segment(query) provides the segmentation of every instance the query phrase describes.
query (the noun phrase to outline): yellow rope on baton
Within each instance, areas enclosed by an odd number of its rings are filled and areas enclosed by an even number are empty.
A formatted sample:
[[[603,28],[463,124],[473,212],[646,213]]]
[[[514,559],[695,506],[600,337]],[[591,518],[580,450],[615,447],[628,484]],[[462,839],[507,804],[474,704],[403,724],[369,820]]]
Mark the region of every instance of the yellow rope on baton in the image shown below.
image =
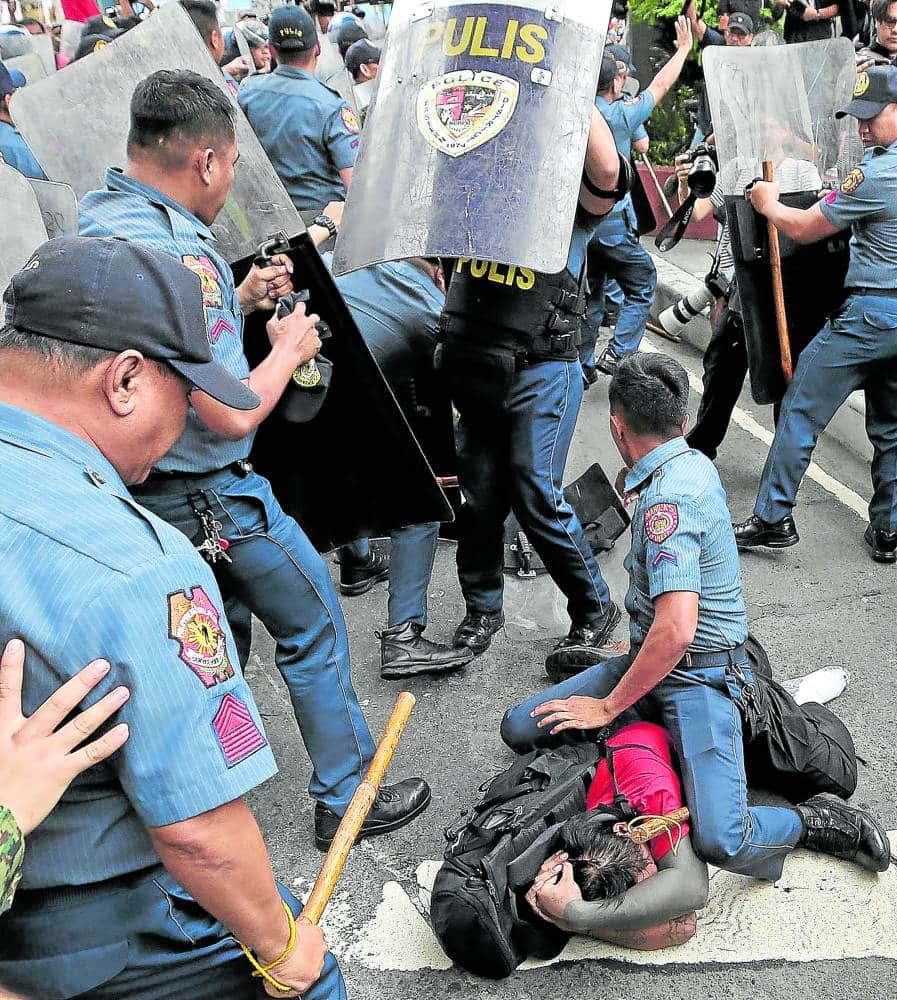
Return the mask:
[[[672,852],[676,856],[679,841],[682,836],[682,824],[689,819],[689,812],[686,807],[682,807],[672,812],[664,815],[641,815],[627,822],[627,828],[630,837],[635,843],[644,844],[663,833],[667,834]],[[676,841],[673,840],[673,830],[677,832]]]
[[[254,969],[252,976],[258,978],[262,978],[277,990],[284,993],[290,992],[291,988],[277,980],[269,971],[283,962],[291,953],[297,940],[297,929],[293,914],[286,902],[282,901],[283,908],[287,915],[289,926],[289,936],[287,944],[281,955],[274,961],[266,965],[261,965],[249,949],[240,942],[238,942],[244,954]]]

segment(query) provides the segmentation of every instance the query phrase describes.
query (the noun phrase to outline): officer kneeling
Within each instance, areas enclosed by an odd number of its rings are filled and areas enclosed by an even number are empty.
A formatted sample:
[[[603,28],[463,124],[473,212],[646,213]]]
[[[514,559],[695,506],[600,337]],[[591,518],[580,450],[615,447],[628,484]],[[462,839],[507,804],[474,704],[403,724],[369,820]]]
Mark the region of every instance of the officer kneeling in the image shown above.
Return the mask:
[[[0,593],[0,644],[20,637],[26,648],[24,712],[29,715],[85,663],[102,656],[113,666],[82,705],[125,685],[132,693],[117,717],[131,732],[120,752],[75,780],[58,805],[29,839],[22,884],[0,934],[0,989],[31,997],[233,998],[262,996],[262,985],[250,977],[255,964],[273,995],[344,998],[342,976],[317,927],[294,925],[299,902],[275,882],[261,832],[241,796],[277,772],[259,714],[239,667],[215,578],[184,535],[135,503],[126,485],[140,482],[182,434],[194,387],[227,406],[247,410],[259,405],[255,393],[211,359],[199,280],[180,260],[114,239],[62,238],[44,244],[8,286],[0,347],[0,537],[9,585]]]

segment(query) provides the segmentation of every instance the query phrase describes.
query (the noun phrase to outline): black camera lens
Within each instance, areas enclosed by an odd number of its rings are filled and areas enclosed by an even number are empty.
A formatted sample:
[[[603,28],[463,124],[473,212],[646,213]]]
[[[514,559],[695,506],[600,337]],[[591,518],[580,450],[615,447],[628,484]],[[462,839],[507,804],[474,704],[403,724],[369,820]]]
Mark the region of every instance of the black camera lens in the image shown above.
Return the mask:
[[[695,157],[687,178],[689,190],[700,198],[705,198],[710,196],[715,186],[717,171],[716,166],[712,158],[706,154],[701,154]]]

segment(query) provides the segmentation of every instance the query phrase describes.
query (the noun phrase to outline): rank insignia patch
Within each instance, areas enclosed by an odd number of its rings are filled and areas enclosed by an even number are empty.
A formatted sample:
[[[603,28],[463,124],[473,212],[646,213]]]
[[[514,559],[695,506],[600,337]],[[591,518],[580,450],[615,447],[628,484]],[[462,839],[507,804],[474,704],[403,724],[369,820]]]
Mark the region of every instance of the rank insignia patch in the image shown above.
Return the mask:
[[[211,723],[228,767],[232,767],[246,759],[254,753],[268,745],[267,741],[258,726],[253,719],[248,707],[241,699],[232,693],[228,693],[224,697]]]
[[[206,688],[210,688],[234,676],[234,669],[227,652],[226,636],[220,626],[220,615],[202,587],[197,585],[188,596],[186,591],[179,591],[168,595],[169,609],[169,637],[177,641],[180,647],[180,657],[201,681]]]
[[[426,140],[438,150],[452,157],[458,157],[480,146],[500,133],[509,122],[516,108],[520,86],[517,81],[496,73],[461,70],[435,78],[422,86],[417,99],[417,120],[419,129]]]
[[[661,550],[652,561],[652,567],[656,569],[664,562],[668,562],[674,564],[678,563],[676,555],[665,550]]]
[[[644,515],[644,523],[647,536],[650,540],[658,544],[666,540],[677,530],[679,523],[679,517],[677,505],[672,503],[658,503],[649,508]]]
[[[233,325],[223,318],[219,318],[212,326],[208,333],[209,339],[212,344],[217,343],[223,333],[235,333]]]
[[[863,171],[859,168],[854,168],[849,172],[840,186],[840,190],[844,193],[849,194],[853,192],[864,182],[865,178]]]
[[[202,290],[203,304],[205,308],[223,308],[223,297],[219,283],[219,274],[213,263],[207,256],[183,255],[181,259],[183,264],[196,274],[199,278]]]
[[[351,108],[343,107],[340,111],[340,117],[347,131],[353,134],[358,134],[360,127],[358,116]]]

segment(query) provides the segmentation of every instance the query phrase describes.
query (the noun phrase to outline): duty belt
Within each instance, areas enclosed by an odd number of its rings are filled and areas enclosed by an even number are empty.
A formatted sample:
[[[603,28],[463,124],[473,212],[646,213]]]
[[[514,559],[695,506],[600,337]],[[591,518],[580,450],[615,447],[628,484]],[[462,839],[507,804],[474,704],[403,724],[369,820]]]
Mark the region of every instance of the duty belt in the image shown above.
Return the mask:
[[[875,288],[864,286],[855,286],[844,289],[848,296],[877,296],[893,298],[897,298],[897,289],[891,288]]]
[[[676,666],[684,669],[695,668],[700,669],[731,666],[738,664],[744,664],[747,660],[745,645],[742,643],[730,649],[699,651],[687,651]],[[633,645],[630,651],[634,659],[641,647],[640,645]]]

